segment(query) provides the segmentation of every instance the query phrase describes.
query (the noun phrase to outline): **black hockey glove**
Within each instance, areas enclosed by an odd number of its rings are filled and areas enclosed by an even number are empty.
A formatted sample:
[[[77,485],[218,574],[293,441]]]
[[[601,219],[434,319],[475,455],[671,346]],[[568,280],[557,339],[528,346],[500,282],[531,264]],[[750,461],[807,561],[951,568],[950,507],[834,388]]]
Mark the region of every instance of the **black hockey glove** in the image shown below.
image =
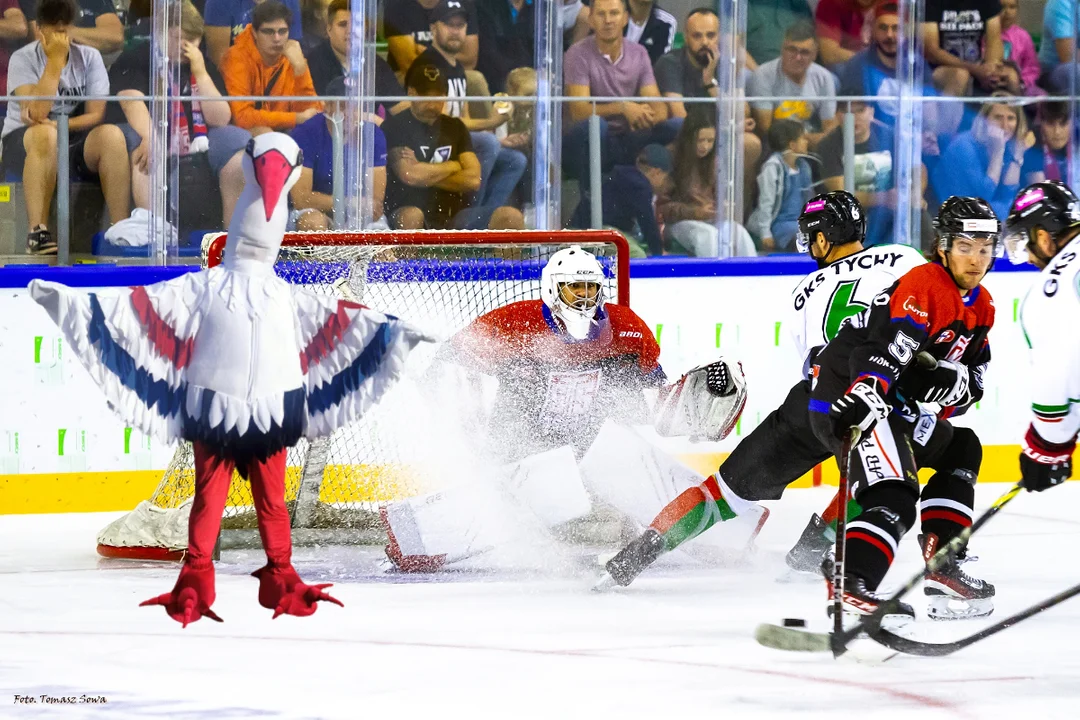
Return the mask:
[[[935,369],[914,368],[905,374],[899,390],[908,398],[916,401],[938,403],[944,407],[952,407],[966,403],[970,398],[970,381],[968,367],[962,364],[944,360],[938,362]]]
[[[1075,440],[1070,443],[1056,444],[1047,442],[1031,427],[1026,435],[1020,459],[1020,466],[1022,479],[1020,484],[1029,491],[1042,491],[1058,485],[1069,479],[1072,474],[1072,454],[1075,448]]]
[[[836,437],[845,438],[853,427],[858,428],[864,435],[872,430],[878,421],[886,419],[891,411],[881,392],[879,381],[872,378],[861,380],[853,384],[846,394],[835,401],[830,408],[830,417],[833,423],[833,430]]]

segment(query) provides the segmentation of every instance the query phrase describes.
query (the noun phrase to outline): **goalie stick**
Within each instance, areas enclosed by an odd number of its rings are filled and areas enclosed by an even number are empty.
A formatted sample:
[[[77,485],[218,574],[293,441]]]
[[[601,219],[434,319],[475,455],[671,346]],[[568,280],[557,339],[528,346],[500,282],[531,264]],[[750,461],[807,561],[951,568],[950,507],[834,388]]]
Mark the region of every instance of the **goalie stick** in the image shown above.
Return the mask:
[[[894,641],[909,643],[912,648],[928,644],[911,641],[881,629],[880,624],[885,615],[892,613],[900,600],[920,582],[927,573],[935,571],[965,547],[970,537],[1019,494],[1023,487],[1017,484],[995,501],[993,505],[971,525],[950,542],[942,546],[934,556],[897,592],[873,613],[862,618],[848,630],[834,630],[829,633],[813,633],[795,628],[764,624],[759,625],[755,632],[755,639],[762,645],[779,650],[803,652],[832,652],[834,657],[839,657],[847,651],[847,645],[862,632],[866,632],[872,638],[893,649],[908,652],[890,643]],[[999,631],[1029,616],[1022,613],[1004,620],[977,634],[967,644]],[[1037,606],[1024,612],[1033,614],[1080,593],[1080,586],[1047,601],[1046,607]],[[941,654],[947,654],[967,645],[961,645]],[[883,642],[879,637],[885,634],[887,642]],[[936,653],[924,652],[931,655]]]

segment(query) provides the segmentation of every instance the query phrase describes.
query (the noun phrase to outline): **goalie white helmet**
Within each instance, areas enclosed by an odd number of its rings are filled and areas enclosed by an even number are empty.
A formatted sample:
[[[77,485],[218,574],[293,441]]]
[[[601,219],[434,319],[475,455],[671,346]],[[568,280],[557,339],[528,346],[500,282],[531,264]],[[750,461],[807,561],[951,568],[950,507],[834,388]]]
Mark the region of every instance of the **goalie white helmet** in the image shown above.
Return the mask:
[[[552,255],[541,274],[541,292],[542,300],[554,317],[560,321],[571,336],[577,339],[587,338],[597,312],[604,306],[604,275],[602,267],[594,255],[576,245],[559,251]]]

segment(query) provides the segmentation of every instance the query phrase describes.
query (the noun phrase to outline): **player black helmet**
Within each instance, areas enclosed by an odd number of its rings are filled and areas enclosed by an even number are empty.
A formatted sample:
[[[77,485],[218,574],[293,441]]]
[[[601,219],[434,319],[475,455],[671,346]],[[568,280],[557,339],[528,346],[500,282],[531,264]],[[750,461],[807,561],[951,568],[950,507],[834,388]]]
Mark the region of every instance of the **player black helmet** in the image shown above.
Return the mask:
[[[943,203],[934,222],[937,239],[937,247],[947,253],[952,247],[954,239],[959,238],[990,240],[993,245],[993,256],[999,257],[1003,254],[1004,246],[1001,237],[1001,224],[989,203],[981,198],[952,196]]]
[[[813,197],[805,206],[798,220],[799,229],[796,238],[796,244],[800,253],[809,253],[811,245],[818,232],[823,233],[827,241],[832,245],[838,245],[854,242],[863,242],[867,225],[865,214],[859,201],[851,194],[845,191],[834,191]]]
[[[1013,202],[1006,220],[1006,245],[1014,263],[1028,262],[1028,254],[1032,249],[1033,238],[1032,231],[1043,228],[1057,242],[1065,231],[1080,227],[1080,198],[1065,184],[1055,181],[1047,181],[1030,185],[1019,192]],[[1036,249],[1033,253],[1039,256],[1043,254]],[[1039,258],[1045,262],[1050,258]]]

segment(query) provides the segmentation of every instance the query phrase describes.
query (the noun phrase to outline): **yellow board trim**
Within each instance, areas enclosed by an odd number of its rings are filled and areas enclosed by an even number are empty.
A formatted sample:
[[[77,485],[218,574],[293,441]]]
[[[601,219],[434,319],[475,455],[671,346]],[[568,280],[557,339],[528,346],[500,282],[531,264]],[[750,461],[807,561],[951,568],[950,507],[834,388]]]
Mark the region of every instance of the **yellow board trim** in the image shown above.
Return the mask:
[[[20,514],[123,511],[132,509],[142,500],[149,499],[160,482],[163,470],[144,471],[83,472],[75,473],[0,475],[0,514]],[[323,486],[323,499],[352,502],[386,501],[394,496],[393,487],[412,484],[403,473],[379,468],[332,466],[328,469],[330,483]],[[1016,482],[1020,479],[1018,459],[1021,446],[1015,445],[985,446],[980,482]],[[679,455],[680,461],[705,476],[713,473],[728,454]],[[831,460],[823,465],[822,484],[836,486],[838,478],[835,462]],[[813,487],[812,476],[808,473],[790,487]],[[238,503],[250,500],[246,486],[239,494]],[[925,481],[933,471],[924,471],[919,475]],[[299,468],[289,468],[290,477],[299,473]],[[372,492],[375,487],[382,489],[380,493]],[[345,497],[350,491],[355,497]]]

